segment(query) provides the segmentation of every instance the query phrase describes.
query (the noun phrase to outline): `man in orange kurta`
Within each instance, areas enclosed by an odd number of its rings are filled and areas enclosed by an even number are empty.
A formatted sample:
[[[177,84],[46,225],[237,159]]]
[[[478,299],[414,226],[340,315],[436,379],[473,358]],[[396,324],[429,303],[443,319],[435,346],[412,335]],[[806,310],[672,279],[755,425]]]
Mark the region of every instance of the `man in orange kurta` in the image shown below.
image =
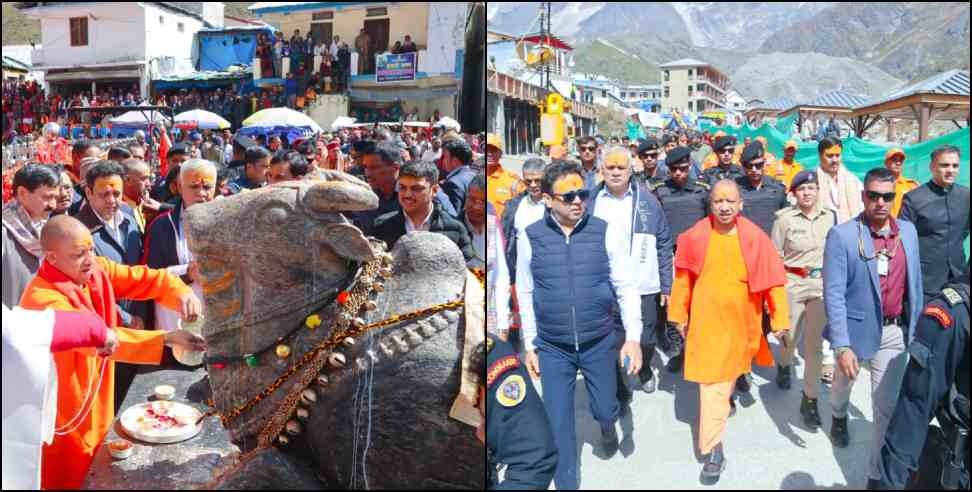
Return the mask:
[[[45,257],[35,278],[28,284],[20,302],[22,308],[94,312],[104,319],[106,326],[115,328],[119,344],[107,361],[90,348],[69,350],[54,354],[58,380],[56,428],[53,442],[43,448],[41,463],[43,489],[79,488],[93,458],[94,453],[103,440],[114,418],[114,361],[147,364],[160,364],[164,345],[176,345],[191,350],[204,350],[205,342],[200,338],[183,331],[168,332],[134,330],[118,326],[116,297],[137,300],[154,299],[164,305],[183,312],[186,318],[196,317],[200,310],[200,302],[183,282],[163,269],[157,270],[142,266],[128,267],[94,255],[91,235],[83,224],[70,216],[57,216],[46,224],[40,235]],[[91,403],[86,403],[86,396],[92,392]]]
[[[725,465],[722,444],[722,436],[730,410],[731,391],[738,376],[750,372],[753,358],[761,365],[771,365],[773,360],[762,333],[762,316],[764,305],[768,307],[774,333],[789,329],[784,266],[770,239],[758,226],[741,216],[742,200],[738,187],[731,181],[719,181],[713,188],[710,195],[712,214],[678,237],[675,261],[676,275],[670,301],[668,317],[686,338],[684,376],[686,380],[699,383],[700,401],[699,449],[706,458],[702,473],[703,477],[717,480]]]

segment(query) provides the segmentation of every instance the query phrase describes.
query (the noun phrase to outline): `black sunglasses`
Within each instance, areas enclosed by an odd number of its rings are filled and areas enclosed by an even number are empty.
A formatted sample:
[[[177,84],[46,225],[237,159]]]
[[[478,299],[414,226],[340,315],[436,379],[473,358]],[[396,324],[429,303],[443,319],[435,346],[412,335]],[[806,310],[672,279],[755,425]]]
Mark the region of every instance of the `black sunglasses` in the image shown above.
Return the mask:
[[[589,190],[583,189],[569,192],[563,194],[559,194],[553,193],[552,195],[563,201],[568,204],[574,203],[578,197],[583,203],[589,198],[590,194]]]
[[[765,162],[750,162],[748,163],[743,163],[742,166],[743,167],[747,169],[755,168],[759,169],[763,168]]]
[[[650,158],[655,159],[660,154],[657,152],[644,152],[640,154],[639,153],[639,157],[646,158]]]
[[[721,150],[718,151],[719,154],[732,153],[735,151],[735,148],[731,147],[726,147]]]
[[[883,193],[867,190],[866,195],[870,201],[877,201],[879,198],[882,199],[887,203],[891,203],[895,200],[896,194],[895,192]]]
[[[590,151],[592,152],[596,150],[596,147],[586,146],[581,146],[580,149],[582,151]]]

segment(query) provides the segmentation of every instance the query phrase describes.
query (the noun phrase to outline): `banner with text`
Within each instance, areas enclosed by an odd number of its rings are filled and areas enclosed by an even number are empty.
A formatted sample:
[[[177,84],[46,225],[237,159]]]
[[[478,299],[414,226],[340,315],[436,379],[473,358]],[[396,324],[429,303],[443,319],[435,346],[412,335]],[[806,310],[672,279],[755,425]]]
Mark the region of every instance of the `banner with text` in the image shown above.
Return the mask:
[[[411,52],[410,53],[392,54],[384,54],[376,55],[376,75],[378,83],[386,82],[409,81],[415,80],[417,64],[417,53]]]

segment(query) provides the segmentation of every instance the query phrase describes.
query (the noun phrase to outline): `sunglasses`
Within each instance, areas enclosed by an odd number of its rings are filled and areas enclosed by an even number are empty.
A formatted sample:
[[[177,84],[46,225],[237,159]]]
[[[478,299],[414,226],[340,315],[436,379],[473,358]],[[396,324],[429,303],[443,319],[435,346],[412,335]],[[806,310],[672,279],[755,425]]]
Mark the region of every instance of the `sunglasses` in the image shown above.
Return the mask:
[[[896,192],[883,193],[867,190],[866,195],[870,201],[877,201],[880,197],[884,202],[889,203],[893,202],[896,196]]]
[[[726,147],[719,151],[718,152],[719,154],[734,153],[735,149],[734,147]]]
[[[647,158],[656,159],[659,154],[658,152],[646,152],[639,154],[639,157],[643,158]]]
[[[596,150],[596,147],[587,146],[584,146],[580,147],[581,152],[586,151],[592,152]]]
[[[568,204],[574,203],[578,198],[583,202],[587,201],[590,195],[589,190],[584,189],[568,192],[563,194],[559,194],[553,193],[552,195]]]
[[[669,166],[669,169],[671,173],[676,173],[674,172],[682,173],[689,172],[690,167],[689,165],[686,165],[682,166]]]
[[[759,169],[763,168],[765,162],[751,162],[747,163],[743,163],[742,166],[743,167],[747,169],[751,169],[754,168]]]

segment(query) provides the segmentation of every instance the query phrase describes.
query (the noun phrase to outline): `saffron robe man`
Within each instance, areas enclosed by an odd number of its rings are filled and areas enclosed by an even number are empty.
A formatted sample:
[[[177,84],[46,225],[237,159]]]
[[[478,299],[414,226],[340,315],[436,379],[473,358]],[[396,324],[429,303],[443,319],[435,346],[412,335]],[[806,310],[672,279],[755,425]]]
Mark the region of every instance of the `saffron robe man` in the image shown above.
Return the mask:
[[[737,184],[726,180],[716,183],[711,193],[712,214],[678,237],[675,260],[675,279],[671,295],[669,318],[686,338],[684,378],[700,384],[700,408],[699,449],[706,459],[703,469],[703,477],[717,478],[724,467],[722,436],[730,410],[730,395],[737,377],[750,371],[754,356],[759,365],[773,364],[762,331],[762,316],[764,304],[769,309],[772,332],[777,333],[789,328],[784,266],[769,237],[756,225],[740,215],[742,200]]]
[[[116,297],[138,300],[153,299],[162,304],[180,310],[187,319],[194,319],[202,309],[199,300],[183,282],[165,271],[141,266],[128,267],[94,255],[92,238],[86,227],[73,217],[57,216],[47,223],[41,233],[41,242],[45,252],[44,260],[36,276],[25,289],[20,305],[26,309],[94,312],[99,315],[108,327],[114,328],[119,342],[114,354],[107,359],[100,357],[90,348],[68,350],[54,354],[58,381],[56,430],[53,442],[43,447],[41,465],[41,487],[45,489],[60,488],[79,488],[97,449],[103,440],[114,418],[114,361],[144,364],[160,364],[164,344],[177,345],[191,351],[205,349],[205,343],[201,338],[184,331],[170,332],[135,330],[120,327],[115,307]],[[85,405],[85,395],[96,390],[89,403]]]

